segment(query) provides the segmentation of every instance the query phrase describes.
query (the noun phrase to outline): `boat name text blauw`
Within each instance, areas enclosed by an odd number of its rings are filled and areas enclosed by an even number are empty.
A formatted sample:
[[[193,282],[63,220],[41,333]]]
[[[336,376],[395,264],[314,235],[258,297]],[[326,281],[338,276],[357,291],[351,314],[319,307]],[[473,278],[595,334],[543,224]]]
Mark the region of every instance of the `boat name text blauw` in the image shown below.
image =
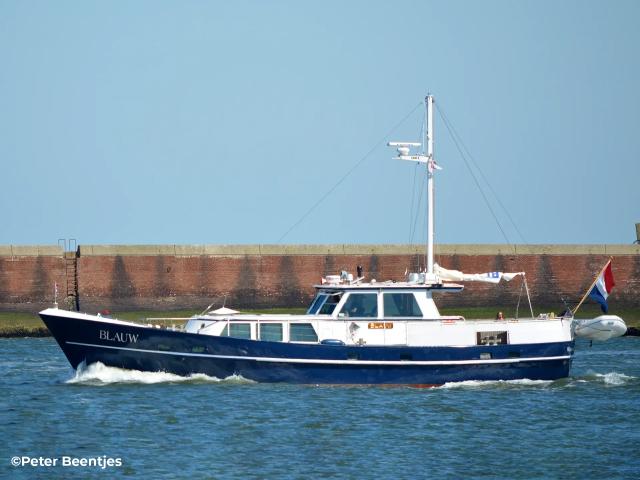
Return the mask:
[[[99,340],[105,340],[114,342],[127,343],[137,343],[139,334],[134,334],[121,332],[117,332],[113,333],[108,330],[99,330]]]

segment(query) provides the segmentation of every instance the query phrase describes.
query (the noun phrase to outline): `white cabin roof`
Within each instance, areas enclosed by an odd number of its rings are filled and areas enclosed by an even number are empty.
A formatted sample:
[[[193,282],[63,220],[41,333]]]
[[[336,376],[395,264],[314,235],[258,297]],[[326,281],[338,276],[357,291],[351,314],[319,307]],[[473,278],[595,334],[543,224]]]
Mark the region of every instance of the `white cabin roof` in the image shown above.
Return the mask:
[[[428,283],[406,282],[397,282],[391,281],[377,282],[366,282],[348,283],[344,282],[336,283],[314,284],[314,288],[318,290],[344,291],[349,290],[396,290],[400,289],[405,290],[438,290],[461,291],[465,286],[455,283]]]

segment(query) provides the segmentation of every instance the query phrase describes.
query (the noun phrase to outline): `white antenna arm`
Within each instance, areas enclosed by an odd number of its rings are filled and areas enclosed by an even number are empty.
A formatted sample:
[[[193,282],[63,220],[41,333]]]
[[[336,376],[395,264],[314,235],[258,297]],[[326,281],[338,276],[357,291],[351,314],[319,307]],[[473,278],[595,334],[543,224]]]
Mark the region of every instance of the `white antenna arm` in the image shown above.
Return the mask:
[[[392,159],[414,161],[420,163],[428,163],[429,159],[427,156],[419,154],[415,155],[411,155],[411,147],[419,147],[423,144],[415,142],[388,142],[387,144],[388,146],[397,147],[398,156]]]

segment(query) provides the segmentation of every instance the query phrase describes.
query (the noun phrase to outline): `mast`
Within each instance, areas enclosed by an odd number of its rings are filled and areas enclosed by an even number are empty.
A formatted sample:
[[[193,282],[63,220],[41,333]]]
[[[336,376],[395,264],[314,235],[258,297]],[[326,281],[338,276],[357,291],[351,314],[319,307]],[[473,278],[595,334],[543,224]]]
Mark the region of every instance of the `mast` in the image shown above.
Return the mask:
[[[427,195],[428,199],[427,214],[427,249],[426,253],[427,261],[426,281],[432,281],[435,279],[434,268],[434,171],[441,169],[434,160],[434,152],[433,145],[434,141],[433,112],[434,97],[430,93],[425,97],[426,109],[426,152],[418,154],[410,154],[411,147],[421,147],[422,143],[406,142],[390,142],[386,145],[396,147],[398,154],[394,159],[413,161],[427,165]]]
[[[427,125],[426,129],[427,143],[427,155],[428,159],[427,168],[427,190],[428,198],[427,221],[427,273],[432,276],[434,272],[434,185],[434,175],[433,140],[433,96],[429,93],[425,99],[427,114]]]

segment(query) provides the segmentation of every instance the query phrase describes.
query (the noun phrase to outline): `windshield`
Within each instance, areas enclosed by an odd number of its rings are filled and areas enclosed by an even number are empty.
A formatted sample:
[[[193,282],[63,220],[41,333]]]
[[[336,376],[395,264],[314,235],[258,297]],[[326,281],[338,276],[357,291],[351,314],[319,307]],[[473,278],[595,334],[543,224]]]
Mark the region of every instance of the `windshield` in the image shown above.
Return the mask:
[[[325,294],[321,293],[322,294],[317,295],[308,309],[307,314],[315,314],[319,308],[324,302],[328,296],[329,295]]]
[[[336,293],[321,292],[317,296],[312,303],[307,312],[309,314],[315,314],[328,315],[332,314],[336,306],[339,302],[342,295],[342,293]]]

